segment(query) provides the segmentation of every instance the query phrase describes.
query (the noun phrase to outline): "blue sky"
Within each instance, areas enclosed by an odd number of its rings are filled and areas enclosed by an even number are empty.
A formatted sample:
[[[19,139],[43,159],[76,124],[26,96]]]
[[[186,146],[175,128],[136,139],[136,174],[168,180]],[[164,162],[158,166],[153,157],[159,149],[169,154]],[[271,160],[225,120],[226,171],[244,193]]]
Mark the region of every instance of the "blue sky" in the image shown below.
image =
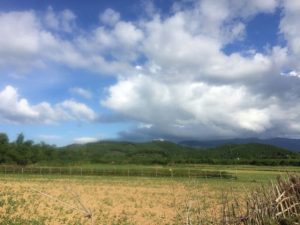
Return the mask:
[[[138,141],[146,141],[159,138],[175,141],[190,139],[202,140],[207,139],[255,137],[281,137],[300,138],[300,30],[300,3],[296,0],[235,1],[231,0],[196,0],[174,1],[169,0],[79,1],[1,0],[0,8],[0,131],[7,133],[12,141],[22,131],[26,137],[38,142],[43,141],[61,146],[72,143],[79,143],[107,139],[118,139]]]

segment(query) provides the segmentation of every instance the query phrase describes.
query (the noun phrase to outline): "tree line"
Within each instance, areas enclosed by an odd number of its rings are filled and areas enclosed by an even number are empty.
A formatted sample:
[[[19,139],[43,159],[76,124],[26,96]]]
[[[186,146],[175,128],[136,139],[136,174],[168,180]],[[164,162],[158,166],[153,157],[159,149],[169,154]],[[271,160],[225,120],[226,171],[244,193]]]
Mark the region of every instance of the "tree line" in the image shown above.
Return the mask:
[[[141,143],[106,141],[84,144],[75,144],[62,147],[58,147],[44,143],[35,143],[31,140],[26,140],[22,133],[17,136],[16,140],[10,142],[8,136],[4,133],[0,133],[0,164],[11,164],[26,165],[31,164],[50,165],[57,164],[61,165],[72,164],[99,163],[118,164],[159,164],[163,165],[170,164],[195,164],[199,163],[218,164],[241,164],[264,165],[287,165],[300,166],[300,154],[270,145],[260,144],[255,143],[247,144],[224,145],[209,149],[188,147],[166,141],[154,141]]]
[[[20,133],[17,137],[15,141],[10,142],[8,137],[6,133],[0,133],[0,164],[16,164],[21,165],[34,164],[38,162],[51,160],[55,158],[56,148],[43,142],[39,143],[35,143],[31,140],[25,140],[24,134]]]

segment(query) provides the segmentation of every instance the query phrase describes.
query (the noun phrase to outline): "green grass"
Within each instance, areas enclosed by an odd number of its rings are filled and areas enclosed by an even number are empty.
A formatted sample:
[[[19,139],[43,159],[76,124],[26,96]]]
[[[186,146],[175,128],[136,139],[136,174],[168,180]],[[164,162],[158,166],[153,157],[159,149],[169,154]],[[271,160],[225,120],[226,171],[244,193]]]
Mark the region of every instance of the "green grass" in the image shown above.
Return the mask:
[[[210,171],[218,173],[219,171],[223,171],[231,174],[237,177],[236,181],[233,179],[231,179],[227,182],[256,183],[264,183],[276,178],[276,177],[280,175],[284,175],[288,173],[295,173],[300,174],[300,167],[282,167],[260,166],[248,166],[238,165],[234,166],[220,165],[188,165],[158,166],[128,165],[95,164],[86,164],[78,166],[60,167],[56,167],[58,172],[58,168],[69,169],[73,171],[78,171],[77,175],[68,176],[66,173],[63,177],[66,178],[71,177],[83,179],[103,179],[103,176],[101,176],[101,171],[120,171],[125,173],[122,179],[138,179],[135,177],[141,178],[147,176],[147,171],[155,171],[156,169],[165,171],[168,175],[161,178],[158,177],[157,179],[172,179],[170,170],[175,173],[177,172],[185,174],[182,178],[174,176],[173,179],[188,179],[188,170],[195,171]],[[21,174],[19,169],[19,174],[13,175],[6,175],[9,176],[13,176],[20,177],[18,176],[37,177],[54,177],[61,178],[62,176],[59,174],[55,173],[50,174],[48,167],[43,167],[43,175],[38,175]],[[100,171],[99,176],[81,176],[79,175],[81,167],[84,170],[96,170]],[[133,176],[126,176],[128,169],[130,172],[136,171],[138,175],[131,177]],[[39,166],[30,166],[33,168],[39,168]],[[202,179],[209,180],[204,178],[197,178]],[[108,176],[109,180],[112,177]],[[152,177],[154,179],[156,178]]]
[[[220,170],[204,170],[201,168],[180,167],[172,166],[165,167],[161,166],[145,166],[127,165],[129,166],[121,165],[120,166],[114,165],[99,165],[92,167],[85,166],[53,167],[46,167],[30,166],[26,167],[10,166],[0,166],[0,173],[9,174],[36,174],[45,175],[49,174],[68,175],[82,175],[105,176],[123,176],[154,177],[189,177],[199,178],[203,177],[208,178],[214,177],[221,178],[226,178],[231,179],[235,178],[233,174]]]

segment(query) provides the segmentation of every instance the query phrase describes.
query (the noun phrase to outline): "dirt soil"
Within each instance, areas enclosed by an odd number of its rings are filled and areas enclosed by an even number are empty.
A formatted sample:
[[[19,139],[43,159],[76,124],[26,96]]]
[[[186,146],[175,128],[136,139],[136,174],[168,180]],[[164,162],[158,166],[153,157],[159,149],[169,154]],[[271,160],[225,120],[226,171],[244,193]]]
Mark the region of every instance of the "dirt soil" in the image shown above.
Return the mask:
[[[208,221],[220,215],[221,209],[222,192],[218,186],[208,183],[190,180],[186,181],[141,178],[128,181],[122,178],[106,179],[100,180],[86,179],[82,180],[78,179],[15,179],[0,179],[0,224],[45,224],[49,225],[64,224],[108,224],[141,224],[145,225],[176,224],[182,224],[189,220],[199,221],[200,217]]]

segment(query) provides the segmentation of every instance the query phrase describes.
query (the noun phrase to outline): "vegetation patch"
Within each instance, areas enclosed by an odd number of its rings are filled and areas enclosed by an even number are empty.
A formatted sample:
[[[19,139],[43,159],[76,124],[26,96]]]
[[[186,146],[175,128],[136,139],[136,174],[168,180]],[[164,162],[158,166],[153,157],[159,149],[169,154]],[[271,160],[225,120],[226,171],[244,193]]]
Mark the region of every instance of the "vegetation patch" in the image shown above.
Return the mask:
[[[225,145],[209,149],[187,147],[167,141],[154,141],[145,143],[113,142],[104,141],[86,144],[75,144],[59,148],[42,143],[35,144],[32,140],[25,140],[24,135],[20,134],[14,142],[9,142],[7,135],[1,132],[0,137],[0,164],[10,164],[27,165],[31,164],[54,165],[62,165],[87,164],[85,163],[97,164],[102,163],[115,165],[120,164],[160,165],[189,164],[210,163],[208,164],[235,165],[239,164],[258,165],[270,165],[274,166],[285,165],[300,166],[300,154],[270,145],[260,144]]]

